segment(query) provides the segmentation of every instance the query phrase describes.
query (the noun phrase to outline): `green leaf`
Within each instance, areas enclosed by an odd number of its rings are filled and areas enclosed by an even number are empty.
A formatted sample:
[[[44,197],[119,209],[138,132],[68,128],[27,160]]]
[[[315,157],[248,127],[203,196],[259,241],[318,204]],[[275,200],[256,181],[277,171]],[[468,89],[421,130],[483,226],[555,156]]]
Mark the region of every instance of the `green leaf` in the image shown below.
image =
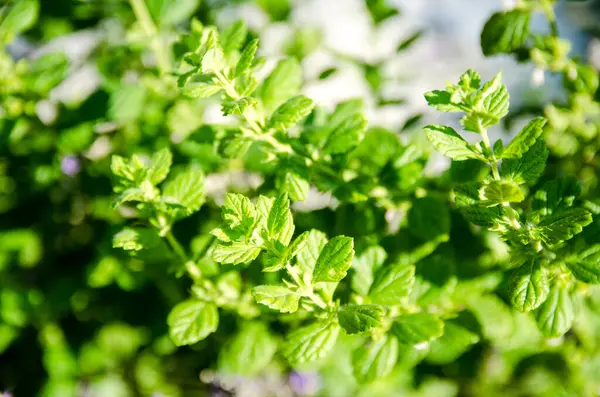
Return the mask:
[[[458,134],[455,130],[450,127],[439,125],[429,125],[425,127],[427,138],[437,151],[454,160],[460,161],[470,159],[483,159],[482,155],[474,151],[469,145],[467,141]]]
[[[237,115],[243,115],[246,111],[246,109],[254,107],[257,105],[257,99],[250,97],[244,97],[240,99],[222,102],[222,110],[224,117],[232,114]]]
[[[288,335],[281,351],[284,357],[293,365],[308,363],[324,358],[332,351],[335,345],[340,329],[338,324],[331,322],[326,322],[320,321],[304,327],[299,328]]]
[[[271,112],[294,95],[297,95],[300,90],[302,82],[302,70],[297,60],[293,58],[281,60],[259,88],[259,96],[268,115]]]
[[[336,236],[327,243],[323,248],[316,262],[314,269],[313,280],[319,282],[339,282],[346,276],[347,272],[351,265],[354,254],[353,239],[345,236]]]
[[[292,221],[289,206],[289,201],[287,193],[282,193],[276,198],[271,207],[267,220],[267,226],[270,236],[275,236],[280,234],[287,227],[289,227],[288,223]]]
[[[489,20],[485,23],[481,36],[481,47],[484,55],[487,56],[504,53],[511,53],[519,49],[524,45],[529,34],[530,19],[531,11],[516,9],[511,11],[494,13]]]
[[[12,6],[8,7],[7,14],[0,13],[0,41],[6,43],[12,40],[19,34],[34,26],[38,18],[40,5],[38,0],[20,0],[14,2]],[[7,2],[5,6],[9,6],[10,2]],[[6,12],[6,9],[1,10]]]
[[[535,194],[532,206],[534,210],[539,211],[541,215],[551,215],[560,210],[566,209],[572,206],[575,200],[580,195],[580,184],[574,177],[560,177],[556,179],[545,183]]]
[[[228,226],[233,229],[239,229],[244,232],[248,230],[253,225],[257,215],[255,206],[252,203],[249,198],[241,194],[231,193],[227,193],[225,196],[222,208],[222,215],[223,219]]]
[[[350,304],[340,307],[338,314],[339,325],[349,334],[354,334],[368,331],[373,328],[381,326],[385,312],[383,307],[376,305],[358,305]]]
[[[252,66],[253,61],[258,48],[259,40],[254,38],[244,49],[241,54],[235,69],[235,76],[237,77],[241,75]]]
[[[566,263],[569,268],[575,277],[579,280],[589,284],[600,284],[600,245],[597,244],[572,257],[567,258]]]
[[[324,152],[330,154],[336,154],[345,153],[359,144],[367,130],[367,121],[362,114],[356,114],[343,121],[332,130],[324,147]]]
[[[282,172],[277,181],[278,189],[287,192],[290,198],[295,201],[304,201],[308,194],[310,188],[310,184],[308,180],[303,176],[293,170],[287,169]]]
[[[548,278],[546,270],[540,265],[539,261],[534,259],[527,262],[512,272],[509,278],[509,292],[513,306],[522,312],[525,312],[533,310],[540,306],[546,299],[550,291]]]
[[[395,367],[399,351],[399,342],[393,337],[385,335],[380,340],[372,341],[365,347],[360,347],[353,352],[352,359],[353,372],[355,377],[359,383],[368,383],[384,377],[390,374]]]
[[[226,64],[225,55],[224,57],[223,49],[218,46],[211,48],[207,51],[202,59],[201,67],[202,73],[208,74],[209,73],[214,73],[221,72],[225,68]]]
[[[536,318],[539,328],[546,337],[558,337],[563,335],[571,328],[574,318],[574,309],[572,300],[567,289],[557,286],[553,286],[546,301],[541,305],[536,313]]]
[[[448,235],[450,231],[450,215],[446,203],[441,200],[431,196],[415,199],[407,217],[408,221],[410,233],[419,238],[426,241],[432,240],[440,236]]]
[[[193,82],[185,85],[181,93],[185,96],[193,99],[206,98],[210,97],[222,91],[221,87],[213,84],[198,82]]]
[[[440,337],[444,332],[444,322],[436,316],[428,313],[415,313],[411,314],[403,314],[398,316],[392,325],[391,331],[401,344],[414,345],[431,341]]]
[[[535,231],[543,242],[549,245],[553,245],[570,239],[575,235],[581,232],[585,226],[589,225],[592,221],[592,216],[587,210],[580,208],[574,208],[545,217],[539,222]]]
[[[501,176],[504,178],[509,178],[519,184],[532,182],[541,176],[545,168],[548,155],[548,151],[545,145],[544,140],[540,138],[534,145],[530,147],[528,151],[524,153],[522,157],[515,159],[506,159],[502,161],[501,172]]]
[[[134,120],[141,116],[144,109],[147,93],[143,85],[126,84],[121,86],[119,89],[111,94],[109,100],[109,108],[107,114],[109,118],[118,122],[123,123]]]
[[[307,283],[310,283],[315,265],[323,248],[327,243],[327,238],[324,232],[314,229],[310,229],[305,246],[300,250],[297,256],[297,264],[303,272],[308,277]]]
[[[305,96],[300,95],[290,99],[278,107],[267,122],[267,128],[274,128],[283,131],[285,131],[298,123],[307,116],[309,115],[314,107],[313,101]]]
[[[509,94],[506,86],[502,84],[502,74],[498,73],[492,80],[488,82],[468,100],[472,110],[460,120],[465,129],[474,132],[481,133],[490,127],[496,124],[508,113],[509,107]]]
[[[262,285],[254,288],[253,289],[252,293],[258,303],[265,305],[272,309],[277,310],[283,313],[292,313],[298,310],[300,295],[286,287],[269,285]]]
[[[476,182],[456,186],[454,190],[454,199],[464,217],[470,222],[482,227],[491,227],[495,225],[497,220],[499,220],[502,216],[501,209],[498,207],[485,208],[480,206],[479,194]]]
[[[243,20],[238,20],[232,24],[222,33],[221,38],[221,43],[226,54],[240,49],[244,43],[246,39],[248,31],[246,24]]]
[[[215,248],[212,256],[215,261],[219,263],[236,265],[241,264],[245,264],[255,260],[260,253],[261,249],[258,247],[252,246],[245,242],[236,241],[236,242],[218,244]]]
[[[544,117],[539,117],[529,122],[517,136],[507,145],[502,154],[502,159],[513,159],[522,157],[532,146],[534,146],[543,132],[543,128],[547,121]]]
[[[205,179],[203,171],[198,168],[190,168],[177,175],[173,180],[168,182],[164,190],[163,197],[170,201],[181,205],[185,207],[188,215],[199,210],[204,203],[205,199],[205,194],[204,187]]]
[[[161,245],[162,241],[158,234],[158,231],[154,229],[140,228],[125,228],[113,236],[113,248],[121,248],[127,251],[139,251],[143,249],[149,249],[157,247]]]
[[[427,361],[433,364],[442,365],[448,364],[455,361],[473,345],[479,342],[480,339],[478,335],[468,330],[454,321],[447,321],[444,326],[444,334],[439,338],[431,342]]]
[[[260,322],[250,322],[244,324],[241,329],[233,339],[229,341],[219,353],[218,366],[220,372],[235,375],[251,376],[260,373],[263,369],[269,365],[273,356],[277,350],[277,342],[270,333],[266,325]]]
[[[154,186],[160,183],[165,180],[170,170],[172,162],[172,156],[171,152],[168,148],[164,148],[157,152],[152,156],[151,162],[151,166],[148,171],[147,177]]]
[[[383,267],[377,273],[369,294],[370,299],[374,303],[386,305],[396,305],[400,303],[402,298],[406,297],[411,293],[414,282],[415,269],[414,266],[407,266],[404,264],[394,264],[394,265]]]
[[[374,279],[374,272],[380,268],[387,258],[387,253],[381,246],[371,246],[364,251],[360,256],[355,256],[352,266],[354,273],[352,276],[351,285],[353,290],[361,296],[367,296]]]
[[[213,304],[197,300],[189,299],[178,304],[172,309],[168,316],[167,321],[169,328],[169,333],[175,345],[180,346],[193,344],[206,338],[207,336],[216,331],[219,321],[219,317],[217,307]]]
[[[490,206],[506,203],[515,202],[520,202],[524,200],[524,196],[523,193],[516,182],[509,180],[493,180],[482,186],[479,192],[479,197],[482,202],[482,204]]]
[[[440,111],[447,112],[458,112],[463,110],[463,108],[457,104],[453,103],[451,94],[447,91],[439,90],[434,90],[424,94],[426,100],[429,106],[433,107]]]

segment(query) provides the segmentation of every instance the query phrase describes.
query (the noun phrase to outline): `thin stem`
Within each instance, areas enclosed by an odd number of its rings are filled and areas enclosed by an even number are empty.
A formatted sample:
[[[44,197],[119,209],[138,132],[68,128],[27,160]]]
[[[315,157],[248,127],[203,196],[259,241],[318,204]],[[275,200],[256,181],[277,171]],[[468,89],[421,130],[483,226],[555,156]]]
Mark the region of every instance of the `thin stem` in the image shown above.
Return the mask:
[[[176,254],[181,259],[184,264],[188,261],[188,258],[183,247],[174,236],[171,230],[169,230],[165,235],[165,237],[173,250]]]
[[[492,172],[492,174],[495,180],[500,180],[500,177],[498,167],[498,161],[495,156],[493,149],[490,144],[489,138],[487,132],[487,130],[483,129],[482,128],[481,134],[484,145],[489,152],[490,152],[492,157],[492,161],[489,164],[491,168]]]
[[[151,47],[155,55],[157,64],[160,71],[163,74],[170,72],[171,66],[171,59],[169,49],[163,39],[160,38],[158,34],[158,30],[155,25],[145,4],[144,0],[129,0],[134,13],[144,32],[151,40]]]
[[[558,27],[554,10],[552,5],[550,1],[546,0],[544,0],[542,3],[543,8],[550,25],[551,35],[558,38],[559,34]]]

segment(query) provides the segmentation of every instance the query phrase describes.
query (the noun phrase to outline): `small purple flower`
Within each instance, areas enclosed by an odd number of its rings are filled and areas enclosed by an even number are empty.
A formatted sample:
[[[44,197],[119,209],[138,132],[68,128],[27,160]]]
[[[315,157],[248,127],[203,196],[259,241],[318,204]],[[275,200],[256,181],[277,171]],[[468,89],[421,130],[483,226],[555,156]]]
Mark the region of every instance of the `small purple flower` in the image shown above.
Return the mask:
[[[72,176],[76,175],[80,170],[80,161],[77,156],[71,155],[65,155],[61,160],[61,165],[60,163],[61,170],[65,175]]]
[[[4,391],[0,396],[1,397],[11,397],[13,396],[12,393],[11,393],[8,391]]]
[[[288,379],[289,385],[295,394],[299,396],[309,396],[314,394],[318,391],[319,387],[319,378],[317,372],[313,372],[303,373],[294,371],[290,373]]]

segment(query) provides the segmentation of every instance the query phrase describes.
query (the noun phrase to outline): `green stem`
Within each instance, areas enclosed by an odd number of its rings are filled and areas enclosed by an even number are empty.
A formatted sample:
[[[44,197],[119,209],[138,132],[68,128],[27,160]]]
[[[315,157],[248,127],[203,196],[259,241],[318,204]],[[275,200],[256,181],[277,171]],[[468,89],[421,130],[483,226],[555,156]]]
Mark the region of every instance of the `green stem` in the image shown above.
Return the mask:
[[[186,253],[184,248],[174,236],[170,229],[165,235],[166,239],[173,250],[180,259],[184,265],[186,270],[193,280],[197,280],[201,278],[202,274],[200,270],[194,262],[189,259]]]
[[[162,38],[159,37],[157,29],[145,4],[144,0],[129,0],[134,13],[145,34],[151,39],[151,47],[155,55],[157,64],[159,69],[162,74],[169,73],[171,69],[171,58],[168,47]]]
[[[486,148],[491,154],[492,159],[489,163],[490,166],[492,171],[492,174],[495,180],[499,180],[501,179],[499,174],[498,165],[498,160],[496,159],[495,154],[492,147],[491,146],[487,132],[487,130],[483,129],[482,128],[481,133],[481,134],[484,145]]]
[[[552,36],[557,37],[559,36],[558,25],[557,25],[555,13],[552,5],[550,1],[546,0],[542,1],[542,6],[544,10],[544,12],[549,22]]]

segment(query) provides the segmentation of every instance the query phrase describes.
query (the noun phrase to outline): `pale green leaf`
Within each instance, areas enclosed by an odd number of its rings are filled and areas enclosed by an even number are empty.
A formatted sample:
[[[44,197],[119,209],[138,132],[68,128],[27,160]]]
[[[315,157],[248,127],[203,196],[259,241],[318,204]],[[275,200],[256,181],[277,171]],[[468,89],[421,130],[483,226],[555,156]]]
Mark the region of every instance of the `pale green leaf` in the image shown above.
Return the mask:
[[[392,325],[391,331],[401,344],[414,345],[431,341],[440,337],[444,331],[444,322],[436,316],[428,313],[415,313],[411,314],[405,314],[398,316]]]
[[[233,229],[238,228],[245,231],[252,226],[257,216],[256,209],[248,197],[241,194],[231,193],[227,193],[225,196],[222,208],[222,215],[223,219],[229,227]],[[266,213],[268,215],[268,209]],[[265,215],[266,220],[267,215]]]
[[[169,172],[172,162],[172,156],[171,152],[168,148],[164,148],[157,152],[152,156],[151,162],[151,166],[148,171],[147,177],[154,186],[165,180]]]
[[[202,59],[201,68],[203,73],[214,73],[221,72],[225,68],[226,64],[224,53],[222,48],[215,46],[207,51]]]
[[[265,80],[258,90],[259,94],[265,109],[268,114],[290,98],[298,94],[300,90],[302,82],[302,70],[298,62],[295,58],[289,58],[279,62],[275,68]]]
[[[372,302],[385,305],[396,305],[401,303],[401,299],[406,297],[411,293],[415,278],[415,270],[414,266],[407,266],[403,264],[394,264],[382,268],[378,271],[370,291],[369,296]]]
[[[396,338],[385,335],[380,340],[372,341],[365,347],[360,347],[354,351],[352,357],[353,373],[358,382],[363,383],[368,383],[384,377],[390,374],[395,367],[399,352],[399,344]]]
[[[351,265],[354,254],[353,239],[345,236],[336,236],[327,243],[323,248],[315,264],[313,276],[313,280],[319,282],[338,282],[346,276],[347,272]]]
[[[538,326],[544,335],[548,337],[558,337],[563,335],[571,328],[574,318],[574,309],[572,300],[567,289],[556,286],[553,286],[546,300],[539,308],[536,313],[536,317]]]
[[[170,311],[167,321],[171,338],[177,346],[190,345],[206,338],[207,336],[216,331],[219,321],[219,317],[217,307],[213,304],[197,300],[189,299],[178,304]]]
[[[385,313],[385,309],[381,306],[377,305],[360,305],[350,304],[340,307],[338,314],[338,320],[341,327],[349,334],[361,333],[382,325],[383,317]]]
[[[297,264],[306,276],[309,283],[312,278],[312,273],[318,258],[323,248],[327,243],[327,238],[324,232],[314,229],[310,229],[305,245],[298,253],[297,258]]]
[[[544,117],[539,117],[529,122],[517,136],[507,145],[502,154],[502,158],[507,159],[512,159],[521,157],[536,143],[543,132],[543,128],[547,121]]]
[[[252,246],[245,242],[236,241],[229,243],[219,243],[214,249],[212,257],[216,262],[226,264],[245,264],[254,260],[260,253],[261,249],[258,247]]]
[[[337,339],[340,329],[338,324],[331,322],[325,322],[319,321],[307,326],[299,328],[287,335],[286,341],[283,346],[281,351],[284,357],[293,365],[308,363],[324,358],[332,351]]]
[[[451,363],[456,360],[472,346],[478,343],[480,339],[479,336],[453,321],[445,322],[444,329],[444,334],[439,338],[431,342],[427,361],[433,364],[442,365]]]
[[[364,296],[368,295],[369,290],[373,282],[375,270],[378,270],[385,261],[387,257],[386,251],[381,246],[371,246],[364,251],[360,256],[355,256],[352,266],[354,272],[352,276],[351,285],[353,290],[360,295]]]
[[[34,26],[39,16],[40,4],[38,0],[18,0],[11,3],[10,1],[4,4],[9,10],[4,9],[0,11],[8,11],[6,14],[0,12],[0,41],[6,42],[10,41],[19,34]]]
[[[455,130],[450,127],[438,125],[429,125],[425,127],[427,138],[437,151],[438,151],[444,155],[458,161],[470,159],[483,159],[482,155],[474,151],[469,145],[467,141],[458,134]]]
[[[258,303],[265,305],[272,309],[277,310],[283,313],[289,313],[296,312],[298,309],[300,295],[286,287],[270,285],[263,285],[253,288],[252,293]]]
[[[220,372],[235,375],[255,375],[261,372],[270,362],[277,349],[277,342],[268,329],[266,325],[260,322],[250,322],[244,324],[241,329],[224,347],[219,353],[218,366]]]
[[[523,201],[524,197],[523,193],[516,182],[509,180],[493,180],[482,186],[479,192],[479,197],[485,205],[491,206],[504,203],[519,202]]]
[[[221,43],[226,54],[240,49],[244,43],[246,39],[248,31],[246,24],[243,20],[238,20],[232,24],[226,29],[223,32],[221,36]]]
[[[222,89],[220,86],[212,84],[199,82],[193,82],[186,84],[182,90],[182,94],[187,97],[194,99],[207,98],[212,96],[222,91]]]
[[[187,209],[187,214],[190,214],[199,210],[204,203],[205,199],[205,192],[204,188],[205,178],[203,171],[198,168],[188,168],[188,169],[180,173],[172,180],[168,182],[164,190],[163,195],[167,200],[174,202],[183,206]]]
[[[290,99],[278,107],[271,116],[267,123],[267,128],[272,128],[284,131],[294,126],[311,113],[311,112],[314,107],[313,101],[305,96],[300,95]]]
[[[289,206],[289,201],[287,193],[279,194],[271,206],[267,220],[267,228],[270,236],[276,236],[280,234],[288,227],[289,227],[288,223],[292,221]]]
[[[235,69],[235,76],[237,77],[241,75],[252,66],[256,52],[258,48],[259,40],[254,38],[244,49],[241,54]]]

